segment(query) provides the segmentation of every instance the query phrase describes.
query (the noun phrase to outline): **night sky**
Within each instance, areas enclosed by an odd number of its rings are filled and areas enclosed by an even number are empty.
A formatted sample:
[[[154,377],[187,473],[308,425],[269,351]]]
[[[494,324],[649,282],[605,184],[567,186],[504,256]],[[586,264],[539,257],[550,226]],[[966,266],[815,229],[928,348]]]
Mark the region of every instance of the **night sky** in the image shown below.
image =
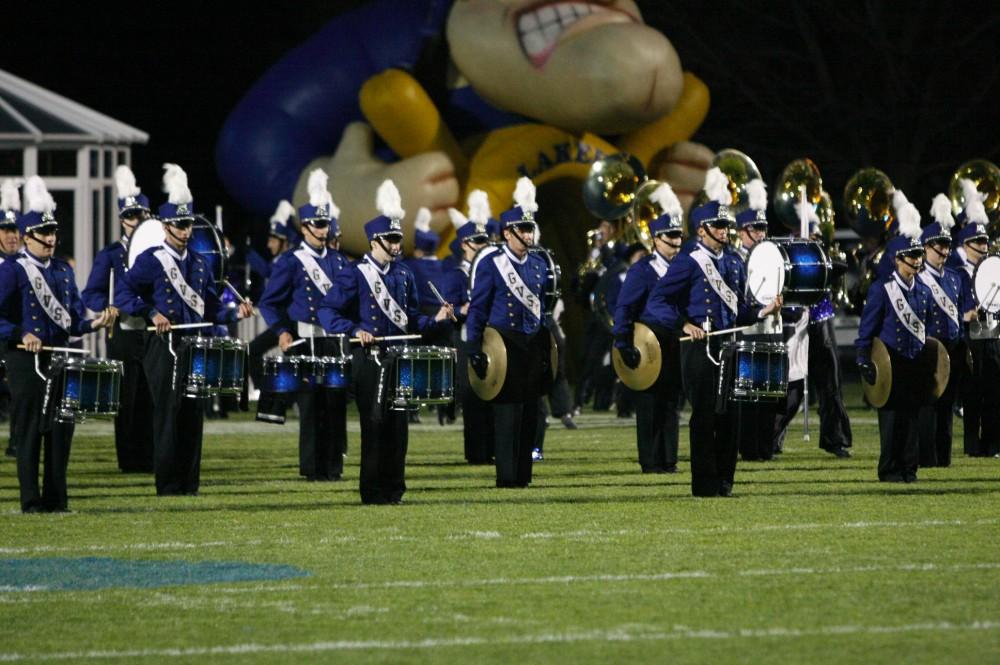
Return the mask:
[[[685,67],[707,82],[714,98],[708,120],[695,138],[715,150],[733,146],[753,156],[769,185],[791,159],[808,155],[821,167],[826,187],[838,202],[845,180],[865,164],[881,167],[923,212],[960,162],[977,156],[1000,162],[997,102],[1000,97],[995,51],[1000,35],[1000,9],[991,3],[915,2],[860,2],[816,3],[776,0],[769,2],[639,2],[647,20],[672,39]],[[265,69],[333,16],[359,3],[313,1],[263,8],[206,2],[138,3],[22,3],[5,24],[2,68],[150,133],[150,143],[133,151],[139,183],[156,200],[163,161],[179,162],[188,172],[196,202],[204,212],[218,202],[227,208],[227,229],[236,235],[249,219],[225,194],[211,159],[218,130],[229,110]]]

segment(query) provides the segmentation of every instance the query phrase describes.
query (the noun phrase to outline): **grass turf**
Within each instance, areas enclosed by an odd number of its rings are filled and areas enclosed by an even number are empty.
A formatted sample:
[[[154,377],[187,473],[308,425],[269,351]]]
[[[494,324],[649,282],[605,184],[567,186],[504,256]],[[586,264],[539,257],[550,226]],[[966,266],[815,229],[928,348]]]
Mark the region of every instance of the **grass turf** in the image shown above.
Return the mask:
[[[358,434],[352,422],[345,483],[308,483],[297,479],[296,424],[274,427],[238,420],[207,425],[200,498],[155,498],[150,477],[118,474],[107,424],[78,427],[70,465],[70,515],[19,515],[13,460],[0,461],[0,559],[110,557],[128,560],[277,564],[307,570],[309,577],[287,580],[80,591],[0,590],[0,660],[41,660],[175,662],[678,662],[996,662],[1000,657],[999,461],[962,456],[959,422],[953,467],[922,470],[915,486],[876,483],[877,434],[873,412],[852,408],[856,456],[839,461],[801,440],[801,424],[795,423],[784,454],[771,463],[740,463],[733,499],[690,498],[686,428],[682,428],[682,463],[679,475],[640,475],[635,460],[634,431],[606,414],[585,414],[575,433],[553,424],[531,489],[496,490],[491,467],[469,467],[461,461],[461,429],[424,425],[411,427],[406,505],[362,507],[357,494]]]

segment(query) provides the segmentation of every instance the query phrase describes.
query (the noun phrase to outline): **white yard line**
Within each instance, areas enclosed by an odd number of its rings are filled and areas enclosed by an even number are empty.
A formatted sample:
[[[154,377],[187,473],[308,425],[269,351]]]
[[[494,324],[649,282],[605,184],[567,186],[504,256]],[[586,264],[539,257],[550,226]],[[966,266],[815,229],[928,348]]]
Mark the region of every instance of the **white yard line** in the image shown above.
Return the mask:
[[[268,644],[247,643],[243,644],[132,650],[101,650],[40,653],[0,653],[0,662],[141,658],[146,657],[175,658],[276,653],[305,653],[436,649],[460,647],[529,644],[561,644],[585,642],[623,642],[699,640],[792,639],[822,636],[874,635],[926,632],[994,631],[1000,629],[1000,621],[980,621],[969,623],[940,621],[895,625],[870,626],[860,625],[832,625],[809,628],[780,627],[732,629],[694,628],[676,625],[672,630],[635,631],[632,626],[609,630],[575,631],[494,637],[478,636],[435,638],[412,640],[351,640],[302,643]]]

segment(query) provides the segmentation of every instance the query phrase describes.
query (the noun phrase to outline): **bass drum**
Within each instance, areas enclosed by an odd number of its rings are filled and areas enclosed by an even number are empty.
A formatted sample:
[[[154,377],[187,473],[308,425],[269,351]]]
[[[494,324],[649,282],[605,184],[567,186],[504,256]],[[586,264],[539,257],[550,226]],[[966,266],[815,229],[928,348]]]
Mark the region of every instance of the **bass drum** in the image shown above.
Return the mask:
[[[133,233],[128,243],[127,258],[127,267],[131,268],[134,264],[138,256],[148,249],[160,246],[165,242],[165,233],[162,222],[157,219],[147,219],[139,224]]]
[[[541,257],[546,262],[546,274],[543,283],[543,290],[542,297],[544,310],[547,314],[551,314],[557,302],[561,296],[560,284],[561,278],[561,268],[555,260],[551,251],[543,247],[532,247],[529,252]]]
[[[1000,313],[1000,256],[992,255],[986,257],[976,266],[973,276],[973,290],[977,303],[981,309],[990,314]]]
[[[223,241],[215,226],[204,217],[200,215],[195,215],[191,238],[187,247],[201,255],[208,262],[211,273],[221,293],[226,275],[226,255]]]

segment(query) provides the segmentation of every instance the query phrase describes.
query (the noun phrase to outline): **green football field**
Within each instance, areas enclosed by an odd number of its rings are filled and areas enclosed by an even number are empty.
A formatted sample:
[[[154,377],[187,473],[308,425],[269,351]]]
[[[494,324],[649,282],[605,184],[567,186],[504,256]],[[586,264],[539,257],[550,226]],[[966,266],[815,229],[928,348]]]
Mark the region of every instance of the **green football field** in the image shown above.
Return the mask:
[[[108,424],[79,426],[70,464],[70,515],[20,515],[13,460],[0,461],[0,661],[175,662],[683,663],[774,662],[983,663],[1000,661],[1000,460],[963,457],[959,435],[952,468],[922,470],[915,485],[883,485],[875,481],[877,446],[874,412],[852,407],[856,456],[838,460],[803,441],[796,422],[783,455],[769,463],[739,463],[734,498],[694,499],[689,494],[686,427],[682,428],[682,471],[675,475],[640,475],[635,458],[634,429],[609,414],[584,414],[575,433],[553,424],[529,490],[496,490],[491,468],[463,464],[460,428],[427,424],[411,427],[406,503],[401,506],[360,506],[357,491],[358,433],[353,422],[344,483],[307,483],[297,477],[296,425],[264,426],[242,419],[209,422],[205,442],[201,497],[155,498],[150,477],[118,474]]]

